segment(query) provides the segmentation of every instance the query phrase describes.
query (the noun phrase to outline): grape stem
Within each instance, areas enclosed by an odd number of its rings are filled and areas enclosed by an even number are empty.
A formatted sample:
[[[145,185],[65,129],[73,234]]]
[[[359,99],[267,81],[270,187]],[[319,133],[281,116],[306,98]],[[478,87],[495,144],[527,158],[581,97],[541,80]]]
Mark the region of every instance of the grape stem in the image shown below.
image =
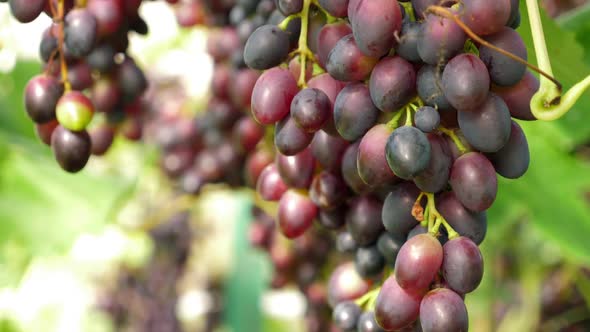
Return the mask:
[[[574,105],[584,92],[590,88],[590,75],[572,87],[562,96],[561,86],[556,87],[545,77],[541,77],[539,91],[531,98],[531,110],[534,116],[538,119],[546,121],[553,121],[565,115]],[[552,70],[543,31],[538,4],[536,0],[527,0],[526,3],[529,14],[530,24],[537,61],[539,67],[548,73],[552,75]]]
[[[58,44],[60,56],[60,64],[61,76],[64,86],[65,91],[67,92],[71,90],[71,85],[68,79],[68,70],[64,52],[64,19],[64,0],[58,0],[57,19],[55,16],[54,19],[58,24]]]
[[[433,193],[428,193],[424,192],[423,195],[427,197],[427,203],[424,214],[424,218],[428,223],[428,232],[434,236],[438,236],[439,234],[440,226],[443,225],[447,231],[449,240],[460,236],[450,225],[445,219],[438,211],[435,204],[435,198]]]
[[[437,129],[440,131],[444,134],[450,137],[453,141],[453,142],[457,147],[458,148],[461,155],[465,154],[469,150],[467,148],[459,138],[456,134],[454,130],[448,129],[442,126],[441,126]]]
[[[355,302],[361,309],[366,310],[373,310],[378,295],[382,287],[378,287],[368,292],[364,295],[356,300],[355,301]]]

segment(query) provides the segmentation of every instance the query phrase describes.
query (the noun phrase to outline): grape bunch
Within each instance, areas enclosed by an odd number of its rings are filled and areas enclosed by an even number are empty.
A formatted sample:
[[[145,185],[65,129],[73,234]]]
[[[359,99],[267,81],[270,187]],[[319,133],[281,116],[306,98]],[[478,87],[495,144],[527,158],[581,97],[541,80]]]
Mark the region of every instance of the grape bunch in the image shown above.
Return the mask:
[[[460,2],[431,0],[395,1],[276,0],[276,6],[284,20],[269,21],[255,29],[247,39],[243,52],[245,64],[252,69],[263,71],[254,86],[250,107],[253,118],[273,132],[275,159],[261,173],[257,182],[257,194],[264,200],[277,203],[277,225],[283,236],[296,240],[319,227],[333,232],[338,250],[351,255],[357,276],[378,285],[373,291],[341,297],[332,302],[334,323],[344,331],[389,331],[419,329],[426,331],[467,331],[469,323],[464,297],[478,287],[483,275],[483,258],[478,246],[484,240],[487,227],[486,210],[492,206],[498,191],[497,175],[511,179],[523,176],[529,167],[529,148],[523,131],[515,120],[535,120],[530,108],[530,99],[539,87],[539,81],[527,68],[527,50],[516,29],[520,23],[518,1],[465,0]]]

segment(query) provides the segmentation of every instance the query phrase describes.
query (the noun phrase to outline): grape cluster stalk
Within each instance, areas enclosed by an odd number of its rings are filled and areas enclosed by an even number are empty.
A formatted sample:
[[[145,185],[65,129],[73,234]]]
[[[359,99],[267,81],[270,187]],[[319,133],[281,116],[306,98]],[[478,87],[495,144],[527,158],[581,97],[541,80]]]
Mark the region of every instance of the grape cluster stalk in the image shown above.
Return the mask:
[[[464,298],[478,288],[483,276],[483,258],[478,246],[485,240],[488,209],[493,205],[498,189],[498,176],[514,180],[526,174],[530,158],[526,136],[517,121],[536,121],[530,102],[541,84],[528,67],[550,76],[527,63],[527,49],[516,29],[520,23],[518,0],[402,0],[171,0],[180,27],[213,26],[206,47],[215,64],[206,110],[193,117],[178,116],[175,89],[150,81],[127,53],[129,32],[147,34],[147,24],[137,13],[142,1],[94,0],[72,2],[61,0],[8,0],[13,15],[22,22],[29,22],[44,11],[55,20],[45,32],[39,49],[45,72],[31,79],[25,91],[25,107],[43,141],[51,146],[60,166],[71,173],[83,169],[91,154],[103,155],[118,131],[130,139],[141,139],[143,130],[161,147],[161,167],[182,194],[198,195],[206,184],[219,183],[255,189],[257,205],[249,233],[251,244],[268,252],[275,269],[271,287],[297,285],[308,300],[307,325],[309,331],[467,331],[470,325]],[[105,113],[103,118],[92,120],[94,113]]]

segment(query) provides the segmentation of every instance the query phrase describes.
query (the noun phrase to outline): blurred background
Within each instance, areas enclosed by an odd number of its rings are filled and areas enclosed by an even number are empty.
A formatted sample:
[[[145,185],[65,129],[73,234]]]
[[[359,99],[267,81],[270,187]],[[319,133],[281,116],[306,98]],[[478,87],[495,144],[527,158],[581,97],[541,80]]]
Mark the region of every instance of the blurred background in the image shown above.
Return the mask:
[[[232,190],[219,186],[207,187],[198,198],[177,197],[161,170],[160,156],[150,141],[140,144],[119,137],[104,158],[92,158],[86,170],[73,176],[60,170],[48,148],[39,142],[23,108],[22,95],[26,82],[40,71],[38,44],[49,19],[44,15],[29,25],[18,24],[10,15],[7,4],[0,4],[0,332],[105,331],[152,331],[305,331],[305,303],[296,286],[272,291],[273,269],[266,254],[252,247],[248,240],[254,194],[247,190]],[[531,151],[531,166],[527,174],[516,182],[502,179],[497,201],[489,213],[488,235],[482,246],[486,273],[481,287],[467,297],[472,331],[589,331],[590,305],[590,97],[587,93],[566,117],[554,123],[523,123]],[[131,53],[150,78],[181,88],[180,109],[190,114],[202,110],[208,96],[213,63],[205,51],[207,28],[179,29],[173,9],[162,2],[145,2],[140,11],[149,26],[149,36],[131,36]],[[590,4],[582,0],[544,0],[544,27],[555,75],[567,88],[590,73]],[[525,9],[520,32],[534,55]]]

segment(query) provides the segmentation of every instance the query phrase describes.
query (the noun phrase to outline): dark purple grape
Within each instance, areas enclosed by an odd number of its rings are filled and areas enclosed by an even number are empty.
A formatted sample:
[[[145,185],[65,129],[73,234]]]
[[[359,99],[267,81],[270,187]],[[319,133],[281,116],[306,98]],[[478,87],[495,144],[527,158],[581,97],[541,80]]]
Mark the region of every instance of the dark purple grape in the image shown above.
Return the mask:
[[[319,33],[318,38],[318,49],[317,54],[318,60],[320,65],[325,68],[329,54],[339,40],[348,35],[352,33],[352,29],[348,24],[343,22],[327,24],[323,27]]]
[[[379,109],[373,104],[369,90],[365,84],[361,83],[353,83],[348,85],[343,89],[339,93],[334,104],[334,120],[337,131],[343,138],[349,141],[354,141],[360,138],[374,125],[378,118],[379,114]]]
[[[357,167],[360,178],[369,186],[374,187],[395,182],[396,177],[388,165],[385,155],[385,146],[392,131],[385,125],[381,124],[377,125],[367,132],[360,142],[357,158]]]
[[[312,201],[321,209],[334,209],[341,205],[347,197],[347,188],[345,183],[342,178],[326,171],[323,171],[316,175],[313,180],[309,190],[309,194]]]
[[[470,210],[478,212],[484,211],[492,205],[496,197],[498,186],[497,178],[495,170],[490,161],[483,155],[476,152],[470,152],[458,158],[454,163],[451,170],[450,181],[451,186],[458,199],[464,206]]]
[[[433,332],[468,331],[469,324],[467,310],[463,300],[458,294],[449,289],[439,288],[431,291],[424,297],[420,305],[420,319],[422,331],[427,332]]]
[[[348,8],[349,0],[318,0],[319,5],[323,8],[334,17],[338,17],[343,18],[348,15]]]
[[[482,280],[484,267],[482,254],[476,244],[469,238],[462,236],[448,241],[443,247],[443,258],[442,271],[445,282],[451,289],[460,294],[466,294],[471,292],[477,288]]]
[[[405,182],[394,186],[385,199],[382,211],[382,218],[385,229],[391,234],[397,237],[405,239],[408,232],[417,225],[417,221],[412,215],[412,210],[415,202],[421,191],[411,182]]]
[[[67,76],[73,90],[80,91],[91,88],[93,84],[92,72],[90,66],[84,61],[80,61],[68,67],[68,72]]]
[[[312,181],[315,168],[315,161],[310,149],[306,149],[292,156],[290,156],[279,154],[276,155],[276,163],[278,171],[284,181],[291,187],[304,189],[308,188]]]
[[[416,84],[419,97],[423,100],[426,105],[434,107],[441,111],[446,111],[454,109],[444,95],[442,87],[442,72],[437,66],[427,65],[423,65],[418,72]]]
[[[8,0],[9,4],[12,15],[19,21],[22,23],[27,23],[32,21],[36,19],[40,15],[44,8],[47,0]]]
[[[400,7],[396,1],[382,0],[372,0],[370,1],[355,1],[349,2],[348,13],[356,43],[362,53],[368,56],[375,57],[380,57],[388,54],[395,42],[395,34],[401,30],[402,17]]]
[[[385,332],[377,323],[375,319],[375,315],[373,311],[367,311],[362,314],[359,318],[357,325],[357,332]]]
[[[347,228],[353,237],[356,243],[360,246],[366,246],[375,243],[383,230],[383,224],[381,220],[382,202],[370,196],[364,196],[356,197],[349,205],[349,209],[346,215],[346,220]]]
[[[442,77],[442,88],[445,96],[451,105],[455,108],[461,111],[471,111],[477,109],[486,100],[490,86],[490,79],[488,71],[484,63],[476,55],[464,53],[454,57],[445,67]]]
[[[376,245],[365,247],[361,247],[356,250],[355,259],[355,266],[358,273],[363,277],[368,278],[378,276],[382,272],[385,265],[385,261],[384,258],[378,249]]]
[[[333,111],[335,101],[340,91],[345,87],[346,83],[339,81],[335,79],[327,73],[325,73],[317,76],[308,81],[308,88],[315,88],[320,90],[324,92],[329,98],[331,103],[330,110]],[[331,119],[326,122],[323,128],[325,132],[333,136],[338,136],[338,132],[337,132],[333,121]]]
[[[436,109],[432,107],[428,106],[423,107],[419,108],[414,117],[414,121],[417,128],[426,133],[430,133],[434,131],[439,127],[440,123],[440,115]]]
[[[325,131],[321,130],[314,135],[311,145],[312,154],[323,169],[338,174],[341,172],[341,166],[344,154],[350,143],[340,137],[332,136],[328,134]]]
[[[264,168],[260,174],[257,179],[256,189],[261,198],[267,201],[279,201],[288,188],[281,177],[279,173],[275,164],[270,164]]]
[[[148,83],[144,74],[136,64],[134,60],[128,57],[119,65],[118,72],[118,83],[123,95],[124,101],[133,101],[142,94],[148,88]]]
[[[489,71],[491,81],[495,84],[502,86],[511,86],[519,82],[523,77],[527,69],[526,65],[516,61],[496,51],[482,45],[479,50],[479,56],[487,67]],[[504,26],[500,31],[487,37],[486,41],[527,61],[527,52],[526,47],[519,33],[512,29]]]
[[[399,110],[411,100],[416,95],[416,73],[412,64],[398,56],[393,57],[387,57],[380,60],[374,68],[371,74],[369,84],[370,94],[374,104],[383,112],[391,112]]]
[[[111,71],[116,65],[115,58],[116,52],[112,45],[105,43],[95,46],[86,58],[87,62],[91,69],[97,70],[102,73],[106,73]]]
[[[417,20],[420,20],[426,17],[425,12],[429,6],[438,5],[445,2],[438,0],[411,0],[412,6]]]
[[[392,275],[383,283],[375,304],[375,319],[379,326],[388,331],[398,330],[409,325],[418,318],[420,310],[420,303],[422,298],[422,294],[414,294],[407,291],[400,287],[394,275]]]
[[[83,169],[87,163],[90,157],[92,144],[89,134],[85,131],[76,132],[70,131],[61,126],[57,126],[53,132],[51,138],[51,146],[55,157],[61,168],[70,173],[75,173]]]
[[[358,246],[356,242],[352,236],[349,232],[342,232],[337,236],[336,243],[336,247],[339,252],[346,253],[353,253],[357,250]]]
[[[42,61],[47,63],[51,58],[56,59],[57,55],[58,47],[58,41],[57,37],[53,34],[54,28],[53,30],[54,25],[50,26],[43,32],[41,42],[39,48],[39,53]]]
[[[519,4],[519,0],[511,0],[511,10],[509,18],[506,24],[506,26],[510,27],[514,29],[518,28],[520,25],[520,15]]]
[[[71,54],[76,57],[83,57],[89,54],[94,47],[97,40],[97,33],[98,24],[96,18],[88,9],[78,8],[69,12],[65,17],[65,27],[64,31],[65,35],[64,40],[66,46]]]
[[[89,1],[87,7],[96,18],[98,25],[99,36],[106,36],[115,33],[120,27],[124,20],[124,14],[121,6],[119,0],[92,0],[94,1]]]
[[[253,89],[260,75],[261,74],[257,71],[245,68],[236,72],[232,79],[230,83],[229,90],[229,95],[232,102],[236,107],[241,108],[249,108],[251,103]]]
[[[462,29],[451,19],[433,14],[429,14],[422,25],[417,44],[418,53],[424,62],[431,65],[437,65],[445,62],[463,49],[467,37]]]
[[[91,140],[92,145],[91,150],[92,155],[101,156],[105,154],[113,143],[115,132],[113,128],[107,125],[101,125],[101,126],[93,128],[89,133]]]
[[[342,228],[345,224],[345,210],[340,208],[336,209],[330,210],[320,210],[319,214],[318,219],[319,224],[325,228],[330,230],[334,230]]]
[[[64,92],[63,84],[55,78],[43,74],[34,77],[30,79],[25,88],[24,95],[25,109],[29,117],[36,123],[46,123],[56,118],[56,108],[58,100],[60,99]]]
[[[291,239],[301,236],[308,229],[312,226],[314,220],[317,215],[318,209],[308,197],[294,189],[291,189],[283,194],[279,202],[278,213],[278,222],[282,234]]]
[[[487,1],[489,0],[470,0],[468,1],[464,1],[460,16],[465,24],[476,34],[482,36],[490,35],[500,31],[508,22],[511,12],[511,0]]]
[[[328,56],[328,59],[326,63],[326,69],[331,76],[337,80],[344,81],[362,81],[368,77],[378,61],[378,58],[374,57],[370,57],[363,54],[358,47],[352,34],[351,34],[338,41]]]
[[[458,118],[459,126],[468,143],[477,150],[484,152],[496,152],[506,145],[510,137],[511,127],[511,122],[510,113],[502,98],[492,93],[490,93],[484,103],[479,106],[478,108],[468,112],[458,111]]]
[[[334,269],[328,281],[328,302],[333,307],[339,303],[356,299],[368,292],[370,285],[363,279],[359,276],[352,262],[348,262],[340,265]]]
[[[358,141],[357,143],[350,145],[345,152],[342,161],[342,175],[344,179],[347,184],[354,192],[359,193],[363,193],[369,189],[368,185],[360,178],[357,166],[357,158],[359,146]]]
[[[357,322],[361,314],[361,309],[356,303],[352,302],[343,302],[336,305],[332,315],[334,323],[340,328],[346,331],[352,330],[356,329]]]
[[[487,219],[486,212],[476,212],[470,211],[465,207],[461,203],[454,192],[446,192],[436,197],[436,206],[441,215],[444,217],[453,229],[461,235],[467,237],[477,244],[479,245],[484,240],[487,230]]]
[[[291,116],[299,127],[308,132],[315,132],[321,129],[324,124],[331,116],[331,103],[327,95],[321,90],[313,88],[307,88],[302,90],[293,98],[290,109]]]
[[[408,20],[404,20],[402,26],[401,32],[396,47],[395,45],[396,54],[406,60],[414,63],[418,63],[422,61],[418,52],[417,46],[422,26],[421,22],[417,22]]]
[[[245,115],[235,123],[232,131],[234,144],[242,151],[246,152],[250,152],[254,150],[259,142],[263,139],[265,132],[264,127],[257,123],[251,116]]]
[[[439,241],[433,236],[429,234],[421,234],[408,239],[401,248],[398,254],[395,265],[395,277],[400,287],[410,292],[422,295],[433,281],[441,266],[443,258],[443,250]]]
[[[273,68],[261,74],[254,87],[251,100],[252,114],[257,121],[262,124],[267,125],[275,123],[282,119],[289,114],[291,102],[298,91],[297,83],[291,74],[287,69]]]
[[[540,83],[537,77],[527,71],[518,83],[510,87],[505,87],[493,86],[492,91],[501,97],[508,107],[512,117],[517,119],[530,121],[531,120],[536,120],[535,116],[532,113],[530,106],[531,97],[539,90]]]
[[[385,260],[389,265],[394,266],[398,254],[401,247],[405,241],[405,239],[395,236],[388,232],[383,232],[380,236],[377,242],[377,248]]]
[[[422,226],[423,225],[418,224],[411,230],[408,233],[406,240],[408,240],[418,235],[428,233],[428,232],[427,228]]]
[[[408,180],[412,178],[427,168],[429,164],[431,156],[431,146],[425,134],[415,127],[407,126],[403,126],[393,131],[388,140],[385,149],[386,156],[389,166],[396,176]]]
[[[514,121],[512,121],[510,138],[504,147],[495,153],[487,154],[497,173],[506,178],[515,179],[524,175],[528,169],[530,161],[530,154],[527,140],[525,135],[518,123]]]
[[[278,151],[282,154],[290,156],[297,154],[306,149],[310,144],[315,134],[306,131],[297,125],[294,119],[288,115],[277,123],[274,134],[274,143]]]
[[[429,134],[428,138],[431,148],[431,154],[430,161],[426,169],[415,176],[413,180],[417,187],[424,192],[436,193],[446,188],[448,183],[451,166],[453,161],[445,139],[437,134]]]
[[[283,15],[287,16],[295,14],[301,12],[301,11],[303,7],[303,0],[277,0],[277,6]]]
[[[247,40],[244,50],[244,59],[249,68],[260,70],[265,70],[276,66],[286,60],[290,49],[289,35],[278,27],[273,25],[263,25],[254,31]]]

